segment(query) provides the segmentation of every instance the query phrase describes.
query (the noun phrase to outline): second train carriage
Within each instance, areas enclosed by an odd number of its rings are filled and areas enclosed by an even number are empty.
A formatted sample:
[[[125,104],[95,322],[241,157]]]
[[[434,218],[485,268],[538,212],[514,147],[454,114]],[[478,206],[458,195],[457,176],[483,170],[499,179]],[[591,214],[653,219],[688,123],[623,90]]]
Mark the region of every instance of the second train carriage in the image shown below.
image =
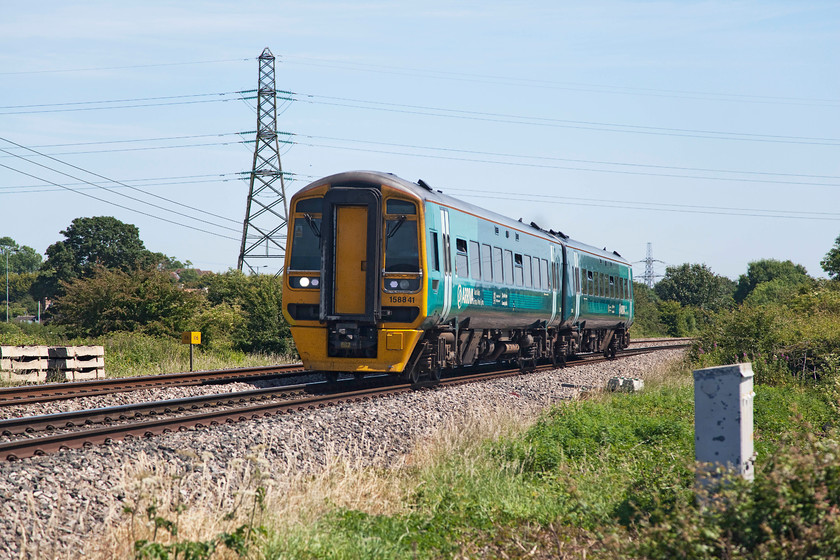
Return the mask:
[[[627,328],[633,323],[632,265],[618,255],[571,240],[560,232],[544,231],[534,224],[526,225],[433,190],[423,182],[411,183],[390,174],[374,172],[347,172],[314,181],[291,199],[283,309],[300,355],[306,368],[328,372],[370,373],[381,372],[401,374],[415,382],[422,376],[438,379],[441,369],[487,361],[516,360],[524,367],[541,359],[561,362],[575,353],[600,351],[610,356],[629,343]]]

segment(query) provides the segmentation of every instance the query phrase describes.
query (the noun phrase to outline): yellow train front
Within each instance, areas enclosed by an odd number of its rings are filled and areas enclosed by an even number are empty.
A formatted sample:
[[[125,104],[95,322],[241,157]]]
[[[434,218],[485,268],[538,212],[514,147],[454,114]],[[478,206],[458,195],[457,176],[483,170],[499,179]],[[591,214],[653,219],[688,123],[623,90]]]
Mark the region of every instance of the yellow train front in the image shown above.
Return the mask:
[[[423,279],[425,249],[422,198],[407,182],[388,174],[363,172],[349,172],[325,178],[307,186],[292,198],[289,209],[289,230],[286,254],[283,309],[304,366],[313,370],[362,374],[376,372],[403,373],[415,347],[424,334],[422,329],[427,305]]]

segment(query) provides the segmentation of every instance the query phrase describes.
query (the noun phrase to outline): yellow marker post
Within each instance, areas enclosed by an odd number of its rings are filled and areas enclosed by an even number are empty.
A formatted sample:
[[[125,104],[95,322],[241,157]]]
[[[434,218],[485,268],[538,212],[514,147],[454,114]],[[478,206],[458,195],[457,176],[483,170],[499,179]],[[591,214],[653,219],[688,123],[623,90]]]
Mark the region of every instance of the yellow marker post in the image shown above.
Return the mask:
[[[186,331],[182,332],[181,339],[181,344],[190,344],[190,371],[193,372],[193,346],[201,343],[201,332],[193,331]]]

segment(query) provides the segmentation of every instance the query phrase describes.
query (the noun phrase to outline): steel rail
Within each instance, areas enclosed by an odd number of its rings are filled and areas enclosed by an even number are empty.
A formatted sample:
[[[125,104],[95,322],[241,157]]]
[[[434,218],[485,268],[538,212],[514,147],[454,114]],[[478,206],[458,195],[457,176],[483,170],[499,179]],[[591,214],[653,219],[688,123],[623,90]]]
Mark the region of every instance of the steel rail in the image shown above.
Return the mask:
[[[256,404],[182,416],[101,427],[35,438],[21,439],[0,444],[0,459],[15,460],[54,452],[75,447],[84,447],[132,437],[149,436],[178,430],[237,422],[277,414],[324,407],[342,403],[398,394],[421,388],[444,387],[526,374],[532,371],[544,371],[558,369],[554,364],[543,364],[524,373],[520,368],[466,374],[444,379],[437,383],[424,382],[414,385],[406,383],[384,386],[380,385],[343,393],[321,395],[308,398]],[[316,386],[333,387],[337,384],[322,382],[297,386],[289,386],[137,404],[44,416],[19,418],[0,423],[6,426],[5,432],[13,433],[11,426],[25,429],[26,420],[55,428],[57,419],[66,421],[74,415],[80,420],[72,423],[113,420],[121,412],[143,409],[164,409],[166,413],[179,412],[174,408],[206,402],[216,402],[218,406],[259,397],[270,398],[271,393],[277,394]],[[685,344],[677,346],[653,347],[623,351],[618,357],[624,357],[689,346]],[[612,360],[598,355],[566,363],[571,367]],[[562,385],[590,390],[594,387],[565,384]]]
[[[304,370],[302,364],[252,367],[143,376],[33,385],[0,388],[0,407],[36,403],[87,396],[93,396],[151,388],[204,385],[216,384],[229,382],[281,377],[312,373]]]

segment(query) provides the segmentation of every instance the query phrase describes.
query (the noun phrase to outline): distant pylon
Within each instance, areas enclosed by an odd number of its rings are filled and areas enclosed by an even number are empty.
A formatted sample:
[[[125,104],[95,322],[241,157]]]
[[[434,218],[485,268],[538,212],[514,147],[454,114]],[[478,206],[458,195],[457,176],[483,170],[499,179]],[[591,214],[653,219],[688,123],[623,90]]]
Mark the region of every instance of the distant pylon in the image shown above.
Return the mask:
[[[654,271],[653,264],[654,262],[652,250],[652,243],[648,241],[647,246],[647,250],[645,262],[645,269],[644,280],[647,286],[652,289],[654,285]]]
[[[275,58],[266,46],[259,58],[259,86],[257,98],[257,133],[240,252],[237,266],[241,272],[245,266],[251,273],[271,272],[277,275],[282,274],[284,262],[288,213],[283,174],[280,160],[276,121]]]

